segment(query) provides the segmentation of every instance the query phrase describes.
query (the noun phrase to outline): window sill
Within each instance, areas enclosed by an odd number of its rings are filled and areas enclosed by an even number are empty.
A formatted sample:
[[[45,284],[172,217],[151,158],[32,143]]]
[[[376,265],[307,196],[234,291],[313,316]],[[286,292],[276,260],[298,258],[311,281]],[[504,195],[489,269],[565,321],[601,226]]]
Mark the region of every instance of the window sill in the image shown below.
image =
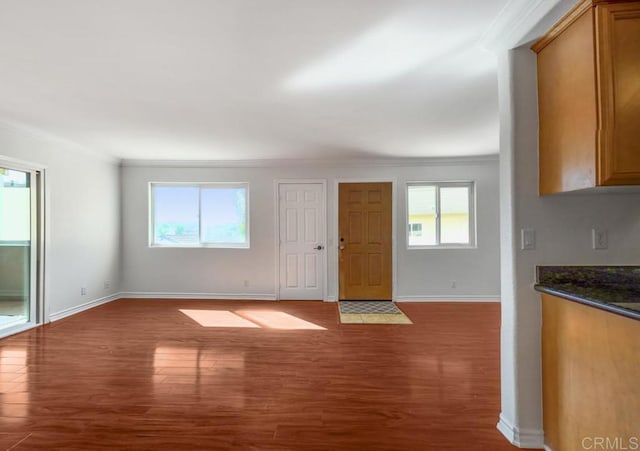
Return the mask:
[[[407,246],[407,250],[472,250],[477,249],[477,245],[458,245],[460,246],[452,245],[421,245],[419,246]]]
[[[169,245],[149,244],[148,248],[159,249],[251,249],[249,244],[236,245],[228,244],[198,244],[190,245],[186,244],[178,245]]]

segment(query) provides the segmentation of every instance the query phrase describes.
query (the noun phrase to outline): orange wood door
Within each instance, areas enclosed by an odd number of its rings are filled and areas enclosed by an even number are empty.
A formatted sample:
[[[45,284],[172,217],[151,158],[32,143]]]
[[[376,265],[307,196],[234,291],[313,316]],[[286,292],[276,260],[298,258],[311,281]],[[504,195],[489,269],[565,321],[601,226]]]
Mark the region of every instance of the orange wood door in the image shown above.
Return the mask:
[[[339,300],[390,300],[392,296],[392,183],[340,183],[339,191]]]

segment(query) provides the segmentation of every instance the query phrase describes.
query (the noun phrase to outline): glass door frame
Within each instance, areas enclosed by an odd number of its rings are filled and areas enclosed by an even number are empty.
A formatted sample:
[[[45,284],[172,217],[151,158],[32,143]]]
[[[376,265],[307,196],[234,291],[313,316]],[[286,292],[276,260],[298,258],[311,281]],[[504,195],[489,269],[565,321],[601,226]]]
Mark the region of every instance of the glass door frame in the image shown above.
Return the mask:
[[[45,300],[45,234],[45,176],[46,170],[44,166],[7,157],[0,155],[0,167],[13,170],[29,173],[30,199],[30,223],[31,227],[30,240],[31,240],[29,266],[30,273],[29,278],[29,320],[25,323],[0,329],[0,338],[24,331],[42,324],[46,321]]]

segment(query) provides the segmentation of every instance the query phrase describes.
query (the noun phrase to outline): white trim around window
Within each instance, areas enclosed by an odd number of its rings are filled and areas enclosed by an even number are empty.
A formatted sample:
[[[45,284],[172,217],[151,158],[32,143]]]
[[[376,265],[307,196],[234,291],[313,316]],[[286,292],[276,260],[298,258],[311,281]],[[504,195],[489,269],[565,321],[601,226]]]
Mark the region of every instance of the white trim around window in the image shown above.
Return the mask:
[[[463,249],[476,248],[476,190],[474,181],[447,181],[425,182],[407,182],[405,191],[406,203],[405,232],[407,249]],[[418,223],[420,227],[420,234],[416,233]]]
[[[249,182],[218,183],[212,182],[200,183],[178,182],[149,182],[149,247],[168,248],[250,248]]]

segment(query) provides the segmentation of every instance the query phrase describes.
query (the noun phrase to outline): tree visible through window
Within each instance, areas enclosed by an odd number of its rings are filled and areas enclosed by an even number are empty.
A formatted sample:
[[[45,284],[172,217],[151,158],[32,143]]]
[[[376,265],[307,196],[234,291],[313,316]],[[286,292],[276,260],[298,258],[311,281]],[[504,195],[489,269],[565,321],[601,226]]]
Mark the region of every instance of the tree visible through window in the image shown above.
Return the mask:
[[[248,183],[230,184],[198,184],[196,185],[151,183],[151,245],[168,247],[191,246],[234,247],[249,247],[248,218]]]
[[[420,223],[415,223],[411,224],[411,223],[407,226],[409,226],[408,231],[409,229],[409,235],[414,237],[418,237],[422,236],[422,224]]]
[[[425,183],[411,183],[407,185],[407,206],[408,214],[407,221],[408,225],[407,242],[409,247],[458,246],[475,246],[474,186],[472,182],[437,182]]]

